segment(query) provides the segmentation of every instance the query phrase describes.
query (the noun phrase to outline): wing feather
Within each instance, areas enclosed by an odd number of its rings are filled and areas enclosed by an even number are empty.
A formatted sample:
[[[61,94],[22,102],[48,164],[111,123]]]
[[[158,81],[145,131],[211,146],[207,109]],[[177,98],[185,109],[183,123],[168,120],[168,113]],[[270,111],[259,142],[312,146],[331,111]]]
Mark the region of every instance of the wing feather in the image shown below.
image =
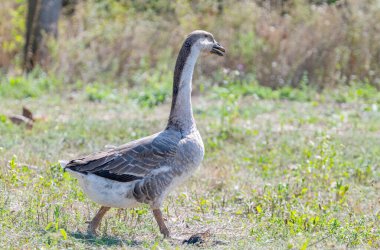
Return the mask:
[[[86,174],[91,173],[110,179],[123,182],[127,182],[139,179],[148,174],[153,170],[167,164],[177,152],[178,145],[182,137],[180,133],[172,130],[165,130],[163,132],[128,143],[107,151],[103,151],[70,161],[65,168]]]

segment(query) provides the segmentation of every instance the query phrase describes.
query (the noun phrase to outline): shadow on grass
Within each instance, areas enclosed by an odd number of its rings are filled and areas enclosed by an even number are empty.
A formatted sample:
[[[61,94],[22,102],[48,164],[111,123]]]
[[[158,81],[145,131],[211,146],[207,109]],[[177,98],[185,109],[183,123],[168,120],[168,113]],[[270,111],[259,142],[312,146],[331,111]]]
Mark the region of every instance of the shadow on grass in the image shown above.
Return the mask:
[[[137,246],[141,244],[140,242],[131,240],[122,240],[118,238],[110,236],[97,236],[97,237],[86,234],[79,232],[73,232],[69,234],[69,235],[74,238],[80,240],[84,243],[95,246]]]

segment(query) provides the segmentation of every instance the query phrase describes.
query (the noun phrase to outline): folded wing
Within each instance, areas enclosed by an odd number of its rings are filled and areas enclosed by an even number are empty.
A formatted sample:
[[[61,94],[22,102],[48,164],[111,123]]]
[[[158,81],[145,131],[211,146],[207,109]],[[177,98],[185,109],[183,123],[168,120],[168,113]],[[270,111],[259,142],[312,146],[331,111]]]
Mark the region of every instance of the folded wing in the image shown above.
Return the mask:
[[[178,145],[181,139],[181,133],[170,130],[164,130],[166,131],[131,142],[110,150],[103,151],[70,161],[65,168],[85,174],[91,173],[109,179],[122,182],[128,182],[141,179],[153,170],[166,165],[172,160],[177,151]]]

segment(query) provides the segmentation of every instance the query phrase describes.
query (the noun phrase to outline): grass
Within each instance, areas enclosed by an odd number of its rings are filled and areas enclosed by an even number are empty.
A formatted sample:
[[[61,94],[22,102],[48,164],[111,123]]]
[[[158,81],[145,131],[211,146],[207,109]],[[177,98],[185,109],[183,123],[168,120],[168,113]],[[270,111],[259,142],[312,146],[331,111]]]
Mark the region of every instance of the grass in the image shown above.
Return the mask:
[[[273,90],[253,84],[227,82],[223,85],[196,89],[193,99],[195,116],[205,144],[206,154],[202,166],[191,180],[171,194],[164,203],[164,214],[174,239],[163,240],[147,206],[126,210],[111,210],[101,225],[99,238],[90,238],[85,233],[87,224],[99,207],[86,198],[75,180],[61,170],[57,163],[59,159],[68,159],[101,149],[108,144],[118,145],[164,128],[171,103],[159,88],[136,87],[127,91],[118,86],[94,84],[84,87],[80,83],[67,87],[45,84],[45,82],[59,82],[44,75],[31,79],[17,78],[16,85],[13,78],[2,79],[0,90],[0,248],[112,248],[129,247],[158,249],[184,248],[181,242],[193,234],[210,230],[211,236],[203,245],[207,248],[223,249],[270,248],[294,249],[339,248],[380,248],[380,207],[379,203],[380,181],[380,110],[380,95],[369,85],[352,86],[320,92],[307,87],[295,90],[284,88]],[[12,124],[5,115],[20,113],[22,105],[32,110],[37,120],[32,130]]]

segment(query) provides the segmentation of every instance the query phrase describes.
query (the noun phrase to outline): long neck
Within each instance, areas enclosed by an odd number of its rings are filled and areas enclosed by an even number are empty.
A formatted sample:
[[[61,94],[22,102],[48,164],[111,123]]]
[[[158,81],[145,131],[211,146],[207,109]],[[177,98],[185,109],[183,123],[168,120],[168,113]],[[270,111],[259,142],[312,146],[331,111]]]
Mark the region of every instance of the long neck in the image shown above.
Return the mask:
[[[182,132],[189,132],[195,128],[195,121],[193,116],[191,100],[192,81],[192,77],[196,61],[199,55],[199,51],[195,49],[191,49],[191,46],[185,43],[182,47],[179,54],[177,59],[174,73],[173,86],[173,93],[171,109],[168,123],[167,128],[171,128],[179,130]]]

